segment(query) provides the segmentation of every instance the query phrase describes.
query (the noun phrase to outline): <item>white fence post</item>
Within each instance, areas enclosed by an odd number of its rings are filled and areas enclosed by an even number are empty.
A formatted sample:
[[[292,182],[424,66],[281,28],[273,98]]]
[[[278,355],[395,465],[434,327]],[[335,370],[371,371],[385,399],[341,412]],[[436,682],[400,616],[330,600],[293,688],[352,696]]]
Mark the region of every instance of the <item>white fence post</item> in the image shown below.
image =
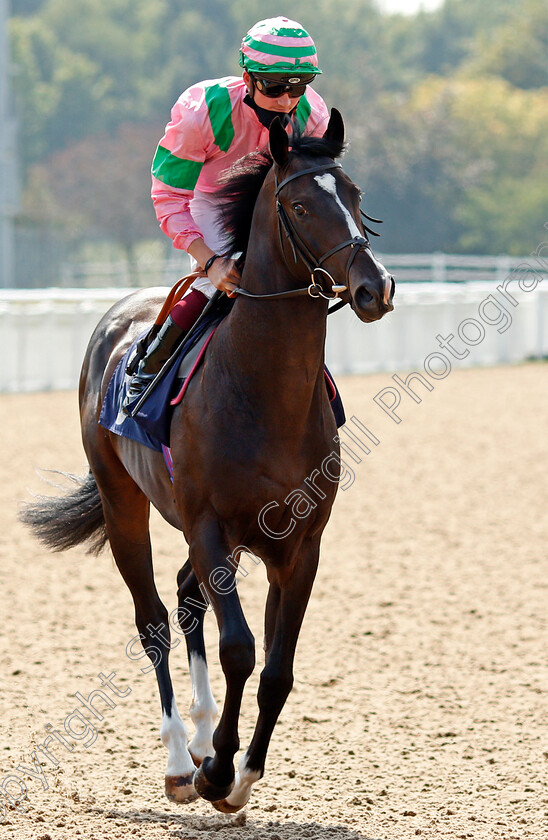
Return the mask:
[[[446,280],[447,263],[446,259],[446,255],[441,252],[432,253],[432,282],[445,282]]]

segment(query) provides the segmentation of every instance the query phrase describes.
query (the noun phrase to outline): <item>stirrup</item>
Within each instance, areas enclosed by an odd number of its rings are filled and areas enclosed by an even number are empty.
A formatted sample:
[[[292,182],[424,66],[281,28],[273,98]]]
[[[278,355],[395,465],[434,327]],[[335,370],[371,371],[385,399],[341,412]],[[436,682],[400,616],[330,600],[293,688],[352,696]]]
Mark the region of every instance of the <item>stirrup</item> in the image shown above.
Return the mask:
[[[149,331],[136,343],[135,349],[126,367],[126,374],[129,376],[133,376],[137,371],[140,363],[144,358],[147,353],[148,349],[160,331],[161,327],[156,324],[153,324]]]
[[[157,374],[149,374],[136,372],[132,377],[127,389],[126,394],[122,403],[122,410],[126,415],[131,416],[130,411],[131,407],[138,401],[148,386],[155,378]]]
[[[131,376],[122,405],[122,411],[130,416],[128,410],[130,406],[137,402],[148,386],[155,378],[187,333],[168,316],[163,325],[157,329],[153,340],[146,349],[142,358],[138,359],[139,347],[127,366],[127,370]],[[146,342],[154,328],[144,339]],[[135,373],[131,374],[132,369]]]

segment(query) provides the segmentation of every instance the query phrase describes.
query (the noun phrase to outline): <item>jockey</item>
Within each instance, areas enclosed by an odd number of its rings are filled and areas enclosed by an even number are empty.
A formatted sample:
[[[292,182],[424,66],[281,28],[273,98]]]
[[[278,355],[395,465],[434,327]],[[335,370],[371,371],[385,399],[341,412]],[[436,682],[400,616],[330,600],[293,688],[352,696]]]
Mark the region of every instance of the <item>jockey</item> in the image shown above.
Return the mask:
[[[230,296],[238,285],[240,276],[235,260],[226,254],[226,241],[216,225],[216,195],[220,174],[247,153],[267,147],[269,126],[277,115],[285,125],[296,119],[305,133],[322,136],[330,116],[322,98],[309,86],[320,72],[314,42],[300,24],[282,16],[257,22],[243,38],[239,55],[244,77],[233,76],[198,83],[185,91],[173,107],[170,121],[158,146],[152,165],[152,200],[161,229],[173,240],[174,246],[190,253],[194,270],[202,270],[203,276],[194,281],[189,291],[173,309],[156,337],[147,350],[130,382],[123,408],[128,407],[136,400],[159,371],[185,332],[189,330],[216,289],[226,292]]]

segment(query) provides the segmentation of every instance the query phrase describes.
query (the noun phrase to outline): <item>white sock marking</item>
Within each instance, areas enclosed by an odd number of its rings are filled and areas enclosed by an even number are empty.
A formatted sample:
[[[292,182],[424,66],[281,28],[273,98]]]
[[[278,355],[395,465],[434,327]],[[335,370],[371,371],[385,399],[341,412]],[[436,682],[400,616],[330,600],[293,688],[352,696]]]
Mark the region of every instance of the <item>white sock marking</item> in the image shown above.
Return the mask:
[[[335,177],[329,173],[324,173],[326,174],[315,176],[314,179],[320,187],[334,197],[336,202],[344,214],[352,237],[358,237],[363,238],[363,235],[349,211],[344,205],[337,194]]]
[[[190,709],[190,716],[196,727],[196,731],[189,747],[192,754],[198,759],[203,759],[206,755],[210,756],[214,755],[212,739],[218,713],[218,709],[211,691],[207,666],[205,661],[200,655],[192,653],[190,657],[190,673],[192,685],[192,701]]]
[[[194,773],[195,765],[187,748],[188,738],[188,731],[178,712],[174,697],[172,700],[171,717],[164,713],[160,731],[161,740],[168,750],[168,764],[166,770],[166,776],[184,776]]]
[[[239,767],[235,779],[235,783],[233,789],[227,798],[227,802],[232,806],[243,807],[248,801],[250,797],[252,785],[260,779],[260,771],[253,771],[247,768],[247,752],[240,758]]]

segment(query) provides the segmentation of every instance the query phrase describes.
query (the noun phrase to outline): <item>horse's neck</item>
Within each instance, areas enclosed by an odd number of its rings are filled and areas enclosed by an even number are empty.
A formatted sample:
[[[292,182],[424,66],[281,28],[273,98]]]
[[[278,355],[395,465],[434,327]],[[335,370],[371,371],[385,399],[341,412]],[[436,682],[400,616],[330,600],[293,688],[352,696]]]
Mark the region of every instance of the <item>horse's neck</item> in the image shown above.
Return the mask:
[[[290,426],[295,429],[297,438],[305,432],[305,428],[314,412],[318,412],[325,393],[323,374],[327,306],[325,301],[311,298],[307,295],[279,300],[256,300],[239,297],[223,326],[219,344],[219,362],[255,413],[272,429]],[[253,294],[277,293],[308,285],[306,271],[300,281],[290,274],[282,249],[275,209],[274,180],[268,175],[255,207],[241,286]],[[291,251],[288,247],[287,259],[292,260]]]
[[[271,418],[273,423],[307,424],[311,412],[316,411],[323,392],[324,349],[326,332],[326,306],[324,302],[305,296],[274,301],[239,298],[229,317],[223,343],[224,363],[229,365],[232,376],[238,381],[249,402]],[[246,263],[241,286],[255,293],[266,293],[284,291],[296,286],[274,255],[262,253],[260,261],[252,256]]]
[[[284,379],[293,378],[297,383],[303,380],[311,381],[323,367],[326,330],[325,305],[316,299],[301,297],[278,301],[267,301],[240,299],[231,314],[230,323],[230,345],[241,357],[241,366],[254,368],[258,365],[268,365],[269,374],[279,373]]]

